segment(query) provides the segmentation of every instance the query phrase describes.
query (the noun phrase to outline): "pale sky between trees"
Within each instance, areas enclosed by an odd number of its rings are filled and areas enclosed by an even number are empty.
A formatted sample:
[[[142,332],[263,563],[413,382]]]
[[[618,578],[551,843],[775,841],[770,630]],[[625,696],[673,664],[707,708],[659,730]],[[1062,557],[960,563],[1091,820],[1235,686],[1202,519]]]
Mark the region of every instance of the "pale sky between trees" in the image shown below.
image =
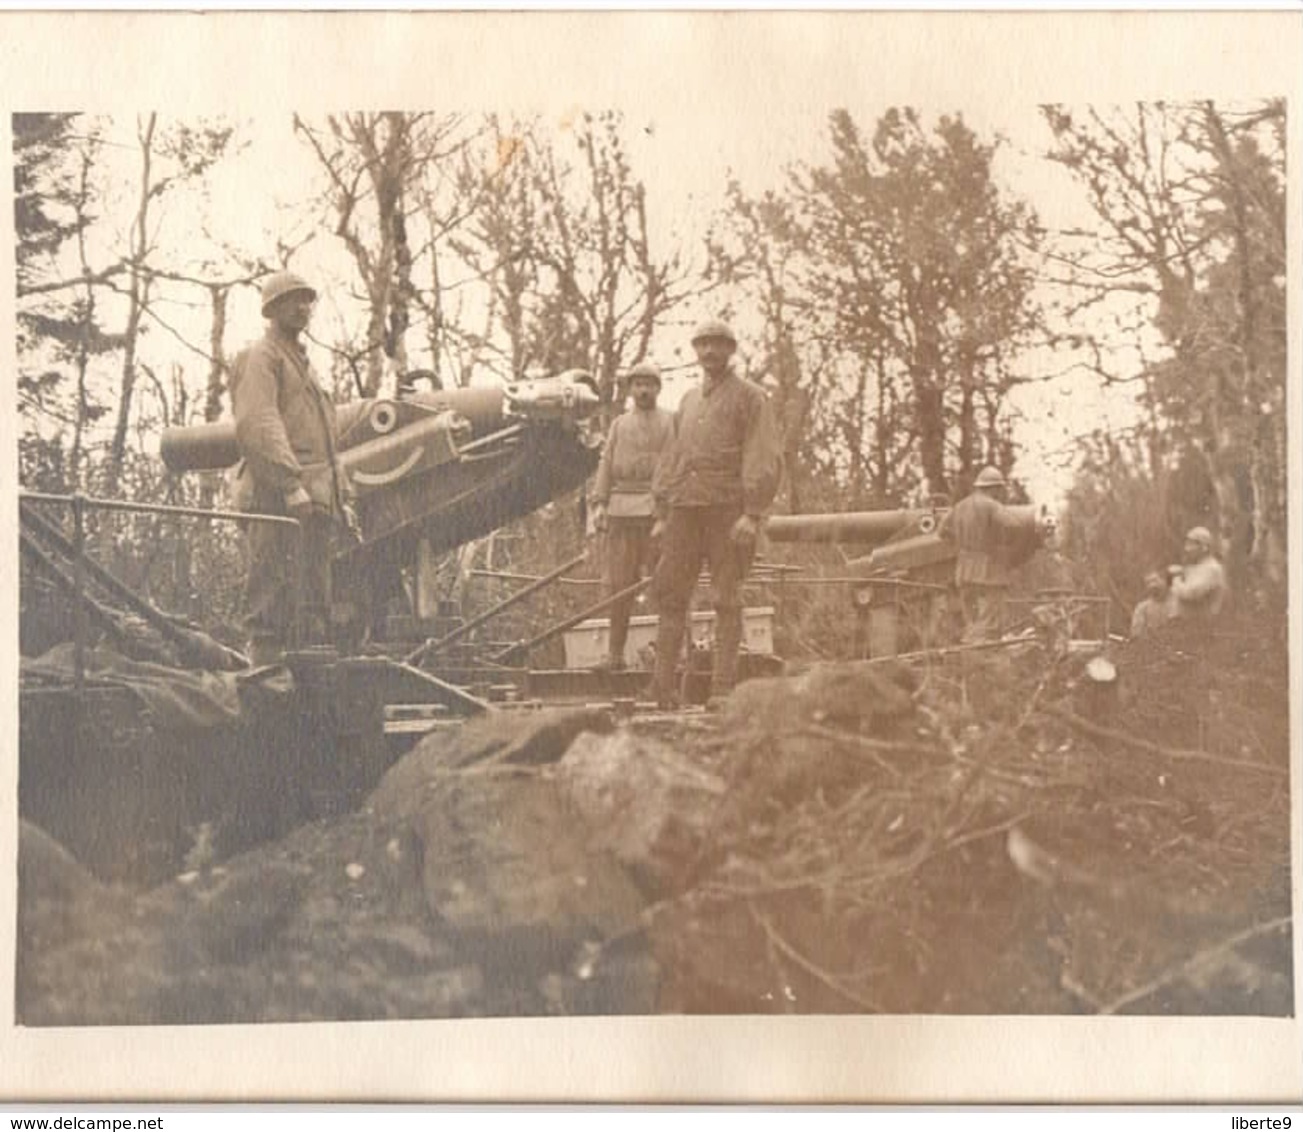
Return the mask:
[[[763,128],[756,128],[756,115],[740,101],[724,100],[706,112],[692,105],[661,104],[653,114],[626,111],[624,135],[634,175],[646,184],[652,247],[663,254],[677,244],[696,262],[705,264],[703,242],[713,217],[724,208],[727,180],[735,176],[749,194],[783,186],[785,167],[795,162],[818,164],[829,157],[828,114],[835,105],[782,104],[765,109]],[[240,143],[218,162],[197,189],[185,189],[164,206],[160,223],[193,231],[196,252],[212,246],[203,231],[251,255],[273,258],[277,239],[292,243],[311,235],[292,264],[322,288],[312,334],[325,343],[346,323],[360,320],[361,304],[349,297],[356,268],[315,200],[325,176],[307,144],[293,130],[289,111],[230,119]],[[1040,349],[1023,356],[1020,369],[1028,377],[1064,376],[1015,390],[1008,401],[1021,454],[1015,470],[1039,501],[1053,504],[1071,483],[1071,441],[1094,430],[1124,427],[1134,419],[1131,395],[1125,388],[1108,391],[1092,375],[1072,370],[1073,357]],[[1043,155],[1053,139],[1036,106],[988,102],[976,96],[968,106],[918,106],[927,123],[944,113],[961,115],[984,142],[1004,138],[994,169],[1001,188],[1029,202],[1050,230],[1096,223],[1079,184]],[[674,325],[660,326],[652,344],[652,357],[669,370],[661,404],[672,408],[696,377],[687,342],[687,326],[712,310],[687,303]],[[108,132],[105,162],[129,186],[137,161],[134,115],[117,113]],[[263,331],[254,288],[239,288],[231,297],[226,349],[231,353]],[[202,345],[206,340],[208,311],[198,298],[193,309],[173,308],[168,317],[188,341]],[[583,111],[576,106],[539,118],[540,127],[563,139],[572,118]],[[882,105],[848,107],[866,129],[889,107]],[[194,366],[198,356],[177,343],[177,361]],[[736,319],[743,350],[747,349],[747,318]],[[119,201],[124,228],[133,202]]]

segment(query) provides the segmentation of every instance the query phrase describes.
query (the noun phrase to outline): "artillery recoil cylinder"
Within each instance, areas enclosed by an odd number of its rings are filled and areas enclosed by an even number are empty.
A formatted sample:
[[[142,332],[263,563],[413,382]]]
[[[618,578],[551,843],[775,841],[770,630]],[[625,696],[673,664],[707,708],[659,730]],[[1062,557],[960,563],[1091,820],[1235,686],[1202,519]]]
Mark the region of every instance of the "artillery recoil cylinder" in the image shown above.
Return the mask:
[[[482,386],[422,392],[398,402],[387,399],[368,399],[341,404],[337,409],[341,453],[350,449],[359,433],[367,439],[396,431],[404,404],[434,413],[452,412],[469,423],[472,440],[500,430],[511,419],[578,420],[590,415],[601,402],[581,371],[569,371],[558,376],[515,382],[507,386]],[[220,471],[237,463],[240,456],[234,421],[226,421],[165,429],[160,440],[160,455],[171,472]]]

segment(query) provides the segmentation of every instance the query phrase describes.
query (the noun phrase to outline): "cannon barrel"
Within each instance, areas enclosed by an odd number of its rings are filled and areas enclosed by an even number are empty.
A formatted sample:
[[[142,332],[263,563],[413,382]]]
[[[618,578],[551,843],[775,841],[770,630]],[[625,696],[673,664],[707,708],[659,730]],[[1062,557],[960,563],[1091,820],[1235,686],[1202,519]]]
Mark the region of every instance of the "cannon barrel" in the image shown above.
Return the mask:
[[[848,567],[866,576],[916,571],[953,561],[957,550],[952,542],[938,533],[936,524],[930,524],[926,530],[915,527],[896,537],[884,540],[865,556],[849,560]],[[1012,521],[999,538],[995,553],[1007,567],[1015,568],[1029,559],[1043,543],[1045,535],[1039,521],[1039,509],[1034,505],[1006,505]]]
[[[165,429],[160,439],[160,455],[170,472],[183,472],[225,469],[235,464],[240,458],[234,421],[225,420],[213,423]],[[416,394],[406,400],[431,412],[453,411],[471,423],[472,436],[483,435],[503,426],[504,420],[504,390],[500,387],[476,387]],[[384,401],[367,399],[340,405],[337,411],[338,427],[342,450],[350,446],[349,434]]]
[[[767,537],[774,542],[807,542],[812,543],[877,545],[908,534],[930,534],[935,530],[939,520],[937,513],[929,509],[897,509],[878,511],[781,515],[771,516],[766,525]]]
[[[414,409],[430,414],[452,412],[469,423],[473,440],[501,429],[512,419],[554,420],[560,418],[580,419],[590,414],[600,402],[580,371],[571,371],[558,376],[502,385],[419,392],[396,403],[369,399],[346,403],[337,408],[340,451],[374,438],[378,429],[366,426],[389,406]],[[172,472],[219,470],[233,466],[240,459],[234,422],[227,420],[214,423],[165,429],[160,440],[160,456]]]

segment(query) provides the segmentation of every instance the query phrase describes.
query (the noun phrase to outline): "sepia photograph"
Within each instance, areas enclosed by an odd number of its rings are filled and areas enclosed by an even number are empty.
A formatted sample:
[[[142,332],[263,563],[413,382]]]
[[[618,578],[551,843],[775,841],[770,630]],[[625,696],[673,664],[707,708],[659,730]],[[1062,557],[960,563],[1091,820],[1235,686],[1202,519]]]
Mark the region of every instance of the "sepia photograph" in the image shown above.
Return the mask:
[[[1053,82],[1052,60],[1128,38],[1102,15],[651,13],[46,17],[92,68],[96,27],[122,41],[165,30],[183,45],[165,66],[99,97],[39,81],[4,95],[12,175],[14,631],[5,830],[13,829],[12,1040],[251,1033],[353,1035],[360,1023],[670,1019],[691,1026],[872,1019],[1110,1025],[1119,1017],[1229,1036],[1250,1022],[1297,1051],[1297,752],[1290,742],[1297,471],[1297,353],[1290,364],[1299,82],[1279,66],[1182,76],[1173,56],[1131,84],[1136,57],[1188,16],[1154,16],[1117,58],[1123,78]],[[1182,1097],[1243,1095],[1221,1066],[1186,1066]],[[404,81],[360,81],[343,63],[351,36]],[[1003,42],[1029,81],[1001,84],[977,61]],[[237,64],[256,19],[267,21],[254,68]],[[945,70],[918,31],[943,38],[963,67]],[[405,34],[428,55],[429,82],[401,55]],[[1247,23],[1245,60],[1274,23]],[[215,88],[220,60],[232,68],[233,97]]]

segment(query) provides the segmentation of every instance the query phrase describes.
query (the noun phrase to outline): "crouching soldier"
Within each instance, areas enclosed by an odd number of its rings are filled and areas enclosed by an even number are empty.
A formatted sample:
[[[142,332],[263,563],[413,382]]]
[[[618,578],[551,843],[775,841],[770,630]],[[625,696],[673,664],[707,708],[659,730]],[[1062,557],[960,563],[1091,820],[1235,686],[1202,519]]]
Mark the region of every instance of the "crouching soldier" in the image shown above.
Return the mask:
[[[1132,639],[1140,639],[1164,625],[1173,615],[1173,599],[1169,591],[1168,577],[1154,570],[1145,576],[1146,597],[1134,607],[1129,634]]]

